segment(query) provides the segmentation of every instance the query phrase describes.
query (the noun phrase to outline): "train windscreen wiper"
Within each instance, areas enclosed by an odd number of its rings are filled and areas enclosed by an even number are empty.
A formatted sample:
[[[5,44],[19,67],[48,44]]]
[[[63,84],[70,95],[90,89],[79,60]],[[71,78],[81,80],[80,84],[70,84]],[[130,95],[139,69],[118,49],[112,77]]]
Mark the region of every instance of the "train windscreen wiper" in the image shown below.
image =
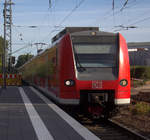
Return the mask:
[[[86,68],[82,66],[82,65],[79,60],[78,53],[77,55],[76,51],[74,47],[74,52],[76,60],[77,65],[78,63],[77,67],[80,72],[82,72],[86,70]],[[79,67],[78,68],[78,66],[79,66]]]
[[[77,62],[79,66],[79,68],[77,65],[77,69],[78,68],[80,72],[86,71],[86,68],[82,66],[79,60],[79,58],[77,61]],[[78,58],[78,56],[76,57]]]

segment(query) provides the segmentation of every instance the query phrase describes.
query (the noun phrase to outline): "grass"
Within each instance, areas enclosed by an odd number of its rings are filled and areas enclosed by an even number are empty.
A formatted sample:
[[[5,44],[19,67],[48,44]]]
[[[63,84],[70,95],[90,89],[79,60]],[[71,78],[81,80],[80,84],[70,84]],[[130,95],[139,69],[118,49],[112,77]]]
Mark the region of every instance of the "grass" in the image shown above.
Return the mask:
[[[150,104],[145,102],[140,102],[136,103],[133,107],[132,105],[129,109],[132,115],[150,115]]]
[[[150,79],[150,67],[148,66],[131,66],[130,70],[131,74],[131,77],[133,78],[142,79],[146,79],[144,80],[148,79],[146,80]]]

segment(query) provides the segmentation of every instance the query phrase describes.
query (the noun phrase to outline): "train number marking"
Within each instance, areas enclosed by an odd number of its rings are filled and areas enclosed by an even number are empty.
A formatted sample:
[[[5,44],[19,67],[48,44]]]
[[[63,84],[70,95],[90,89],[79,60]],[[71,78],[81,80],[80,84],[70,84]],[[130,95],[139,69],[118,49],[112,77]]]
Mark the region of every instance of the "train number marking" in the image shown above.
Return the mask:
[[[97,89],[102,88],[102,81],[101,81],[95,80],[97,81],[92,81],[92,87],[93,89]]]

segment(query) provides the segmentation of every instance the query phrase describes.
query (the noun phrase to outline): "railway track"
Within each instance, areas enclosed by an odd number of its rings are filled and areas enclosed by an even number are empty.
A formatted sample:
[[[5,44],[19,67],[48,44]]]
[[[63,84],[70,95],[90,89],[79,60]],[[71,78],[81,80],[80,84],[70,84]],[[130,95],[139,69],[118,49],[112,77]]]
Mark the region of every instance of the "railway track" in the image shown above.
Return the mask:
[[[89,117],[85,117],[82,115],[78,115],[78,117],[76,119],[83,125],[91,131],[102,140],[150,140],[150,139],[147,138],[123,126],[122,126],[116,122],[115,122],[111,120],[107,120],[107,121],[103,119],[98,120],[94,120],[87,118]]]

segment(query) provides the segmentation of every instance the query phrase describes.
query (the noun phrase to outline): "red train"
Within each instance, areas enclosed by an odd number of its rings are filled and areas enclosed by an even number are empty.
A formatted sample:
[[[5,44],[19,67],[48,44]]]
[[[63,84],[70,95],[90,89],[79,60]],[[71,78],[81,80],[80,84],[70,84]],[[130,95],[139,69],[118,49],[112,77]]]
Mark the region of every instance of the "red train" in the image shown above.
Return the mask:
[[[76,105],[85,111],[97,116],[107,116],[119,105],[130,104],[130,70],[128,52],[126,41],[120,33],[116,33],[101,32],[98,27],[67,27],[55,36],[52,40],[52,47],[42,52],[33,58],[19,69],[22,74],[24,80],[35,85],[39,88],[45,92],[50,96],[57,102],[64,105]]]

